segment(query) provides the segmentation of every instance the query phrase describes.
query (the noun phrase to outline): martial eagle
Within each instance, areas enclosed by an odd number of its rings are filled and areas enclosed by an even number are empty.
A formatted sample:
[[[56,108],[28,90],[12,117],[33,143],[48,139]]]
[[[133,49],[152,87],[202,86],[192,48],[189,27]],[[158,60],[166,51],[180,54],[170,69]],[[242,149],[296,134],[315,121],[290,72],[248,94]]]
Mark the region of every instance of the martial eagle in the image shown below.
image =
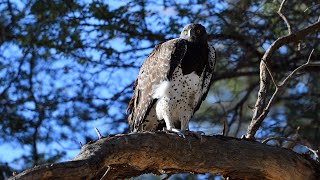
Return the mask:
[[[137,78],[134,85],[134,93],[128,107],[129,116],[128,120],[132,132],[153,131],[166,129],[168,131],[175,132],[183,136],[185,132],[189,130],[189,121],[193,115],[199,108],[202,102],[206,97],[210,87],[216,58],[214,48],[208,45],[208,36],[204,27],[200,24],[195,24],[191,23],[184,27],[179,38],[169,40],[165,42],[158,44],[149,55],[141,67]]]

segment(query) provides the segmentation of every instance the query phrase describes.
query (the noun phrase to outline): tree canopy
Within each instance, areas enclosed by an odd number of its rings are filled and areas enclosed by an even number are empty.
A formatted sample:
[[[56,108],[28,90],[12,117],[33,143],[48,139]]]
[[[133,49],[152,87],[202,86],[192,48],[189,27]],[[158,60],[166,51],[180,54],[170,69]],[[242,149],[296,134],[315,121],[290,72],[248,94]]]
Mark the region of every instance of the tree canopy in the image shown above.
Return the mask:
[[[260,61],[263,56],[272,43],[279,38],[299,31],[319,21],[320,5],[315,1],[292,0],[288,1],[272,0],[216,0],[208,1],[194,0],[164,1],[131,0],[111,1],[89,0],[84,1],[38,0],[7,0],[0,2],[0,138],[1,145],[0,168],[3,177],[9,177],[12,171],[18,171],[45,163],[57,162],[70,158],[80,150],[79,141],[83,144],[97,138],[94,131],[95,126],[105,135],[129,132],[125,112],[132,93],[133,82],[143,61],[155,45],[166,40],[177,37],[185,24],[192,22],[200,23],[205,26],[209,34],[210,42],[217,49],[217,63],[212,86],[207,98],[191,121],[191,130],[200,130],[208,134],[220,134],[223,130],[225,135],[239,137],[245,134],[252,118],[259,88]],[[259,140],[275,137],[267,141],[272,145],[290,148],[300,153],[309,153],[320,148],[320,91],[319,66],[309,66],[296,73],[287,82],[274,99],[270,109],[255,137]],[[289,41],[274,52],[267,61],[268,72],[272,71],[272,79],[279,84],[294,70],[308,61],[313,62],[319,61],[319,29],[296,41]],[[269,102],[276,88],[275,84],[269,77],[266,85],[265,104]]]

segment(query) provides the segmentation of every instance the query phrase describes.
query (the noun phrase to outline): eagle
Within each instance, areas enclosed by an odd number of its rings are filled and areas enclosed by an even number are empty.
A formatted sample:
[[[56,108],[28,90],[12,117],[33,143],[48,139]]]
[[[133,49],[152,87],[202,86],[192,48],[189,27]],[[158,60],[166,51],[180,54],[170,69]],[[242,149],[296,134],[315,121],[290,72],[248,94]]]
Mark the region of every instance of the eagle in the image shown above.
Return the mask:
[[[180,37],[166,41],[155,46],[153,50],[146,59],[142,65],[133,87],[134,92],[127,109],[129,123],[131,132],[138,132],[163,130],[177,133],[183,137],[189,130],[189,122],[193,115],[199,108],[202,102],[206,97],[211,84],[216,59],[216,55],[214,47],[208,44],[208,36],[205,27],[200,24],[191,23],[185,26],[181,32]]]

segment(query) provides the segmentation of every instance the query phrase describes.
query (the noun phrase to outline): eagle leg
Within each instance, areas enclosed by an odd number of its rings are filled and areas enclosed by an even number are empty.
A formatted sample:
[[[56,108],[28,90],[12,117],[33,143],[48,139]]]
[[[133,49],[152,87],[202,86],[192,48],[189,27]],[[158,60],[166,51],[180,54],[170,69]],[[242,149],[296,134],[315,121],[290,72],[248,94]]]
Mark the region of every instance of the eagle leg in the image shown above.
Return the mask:
[[[180,136],[184,138],[185,138],[185,131],[183,128],[182,130],[175,128],[174,124],[169,115],[169,113],[165,113],[164,117],[163,115],[164,122],[165,120],[166,127],[162,129],[166,132],[169,132],[176,133]],[[170,112],[170,110],[167,110],[167,112]],[[157,107],[158,109],[158,106]]]

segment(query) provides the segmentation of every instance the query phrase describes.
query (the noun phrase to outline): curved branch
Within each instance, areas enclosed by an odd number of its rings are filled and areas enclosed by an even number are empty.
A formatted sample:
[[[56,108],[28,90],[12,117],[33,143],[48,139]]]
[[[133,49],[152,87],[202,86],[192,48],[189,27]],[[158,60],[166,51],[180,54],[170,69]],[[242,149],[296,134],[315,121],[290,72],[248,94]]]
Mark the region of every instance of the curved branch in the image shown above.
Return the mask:
[[[238,179],[305,179],[320,179],[320,165],[311,159],[307,159],[301,155],[289,150],[277,147],[267,145],[256,142],[221,136],[203,136],[201,140],[191,136],[184,138],[180,137],[175,134],[168,134],[161,132],[147,132],[124,135],[118,135],[111,137],[100,139],[93,143],[84,145],[79,154],[72,161],[48,165],[39,166],[25,171],[9,179],[122,179],[135,176],[146,173],[162,174],[183,173],[206,173],[219,174]]]
[[[291,34],[292,33],[292,29],[290,24],[287,18],[285,18],[287,17],[283,15],[281,11],[282,11],[283,6],[286,0],[283,0],[281,4],[277,13],[278,13],[281,18],[282,18],[286,25],[288,30],[288,34]]]
[[[304,38],[309,34],[317,32],[320,30],[320,22],[317,22],[299,31],[287,35],[279,38],[270,45],[263,56],[260,63],[260,86],[258,94],[258,98],[257,98],[253,115],[245,137],[249,139],[254,138],[255,135],[261,124],[268,113],[268,109],[267,111],[266,108],[267,88],[269,81],[268,71],[266,65],[267,63],[275,52],[277,50],[282,46],[291,42],[298,42],[298,41],[303,39]]]

